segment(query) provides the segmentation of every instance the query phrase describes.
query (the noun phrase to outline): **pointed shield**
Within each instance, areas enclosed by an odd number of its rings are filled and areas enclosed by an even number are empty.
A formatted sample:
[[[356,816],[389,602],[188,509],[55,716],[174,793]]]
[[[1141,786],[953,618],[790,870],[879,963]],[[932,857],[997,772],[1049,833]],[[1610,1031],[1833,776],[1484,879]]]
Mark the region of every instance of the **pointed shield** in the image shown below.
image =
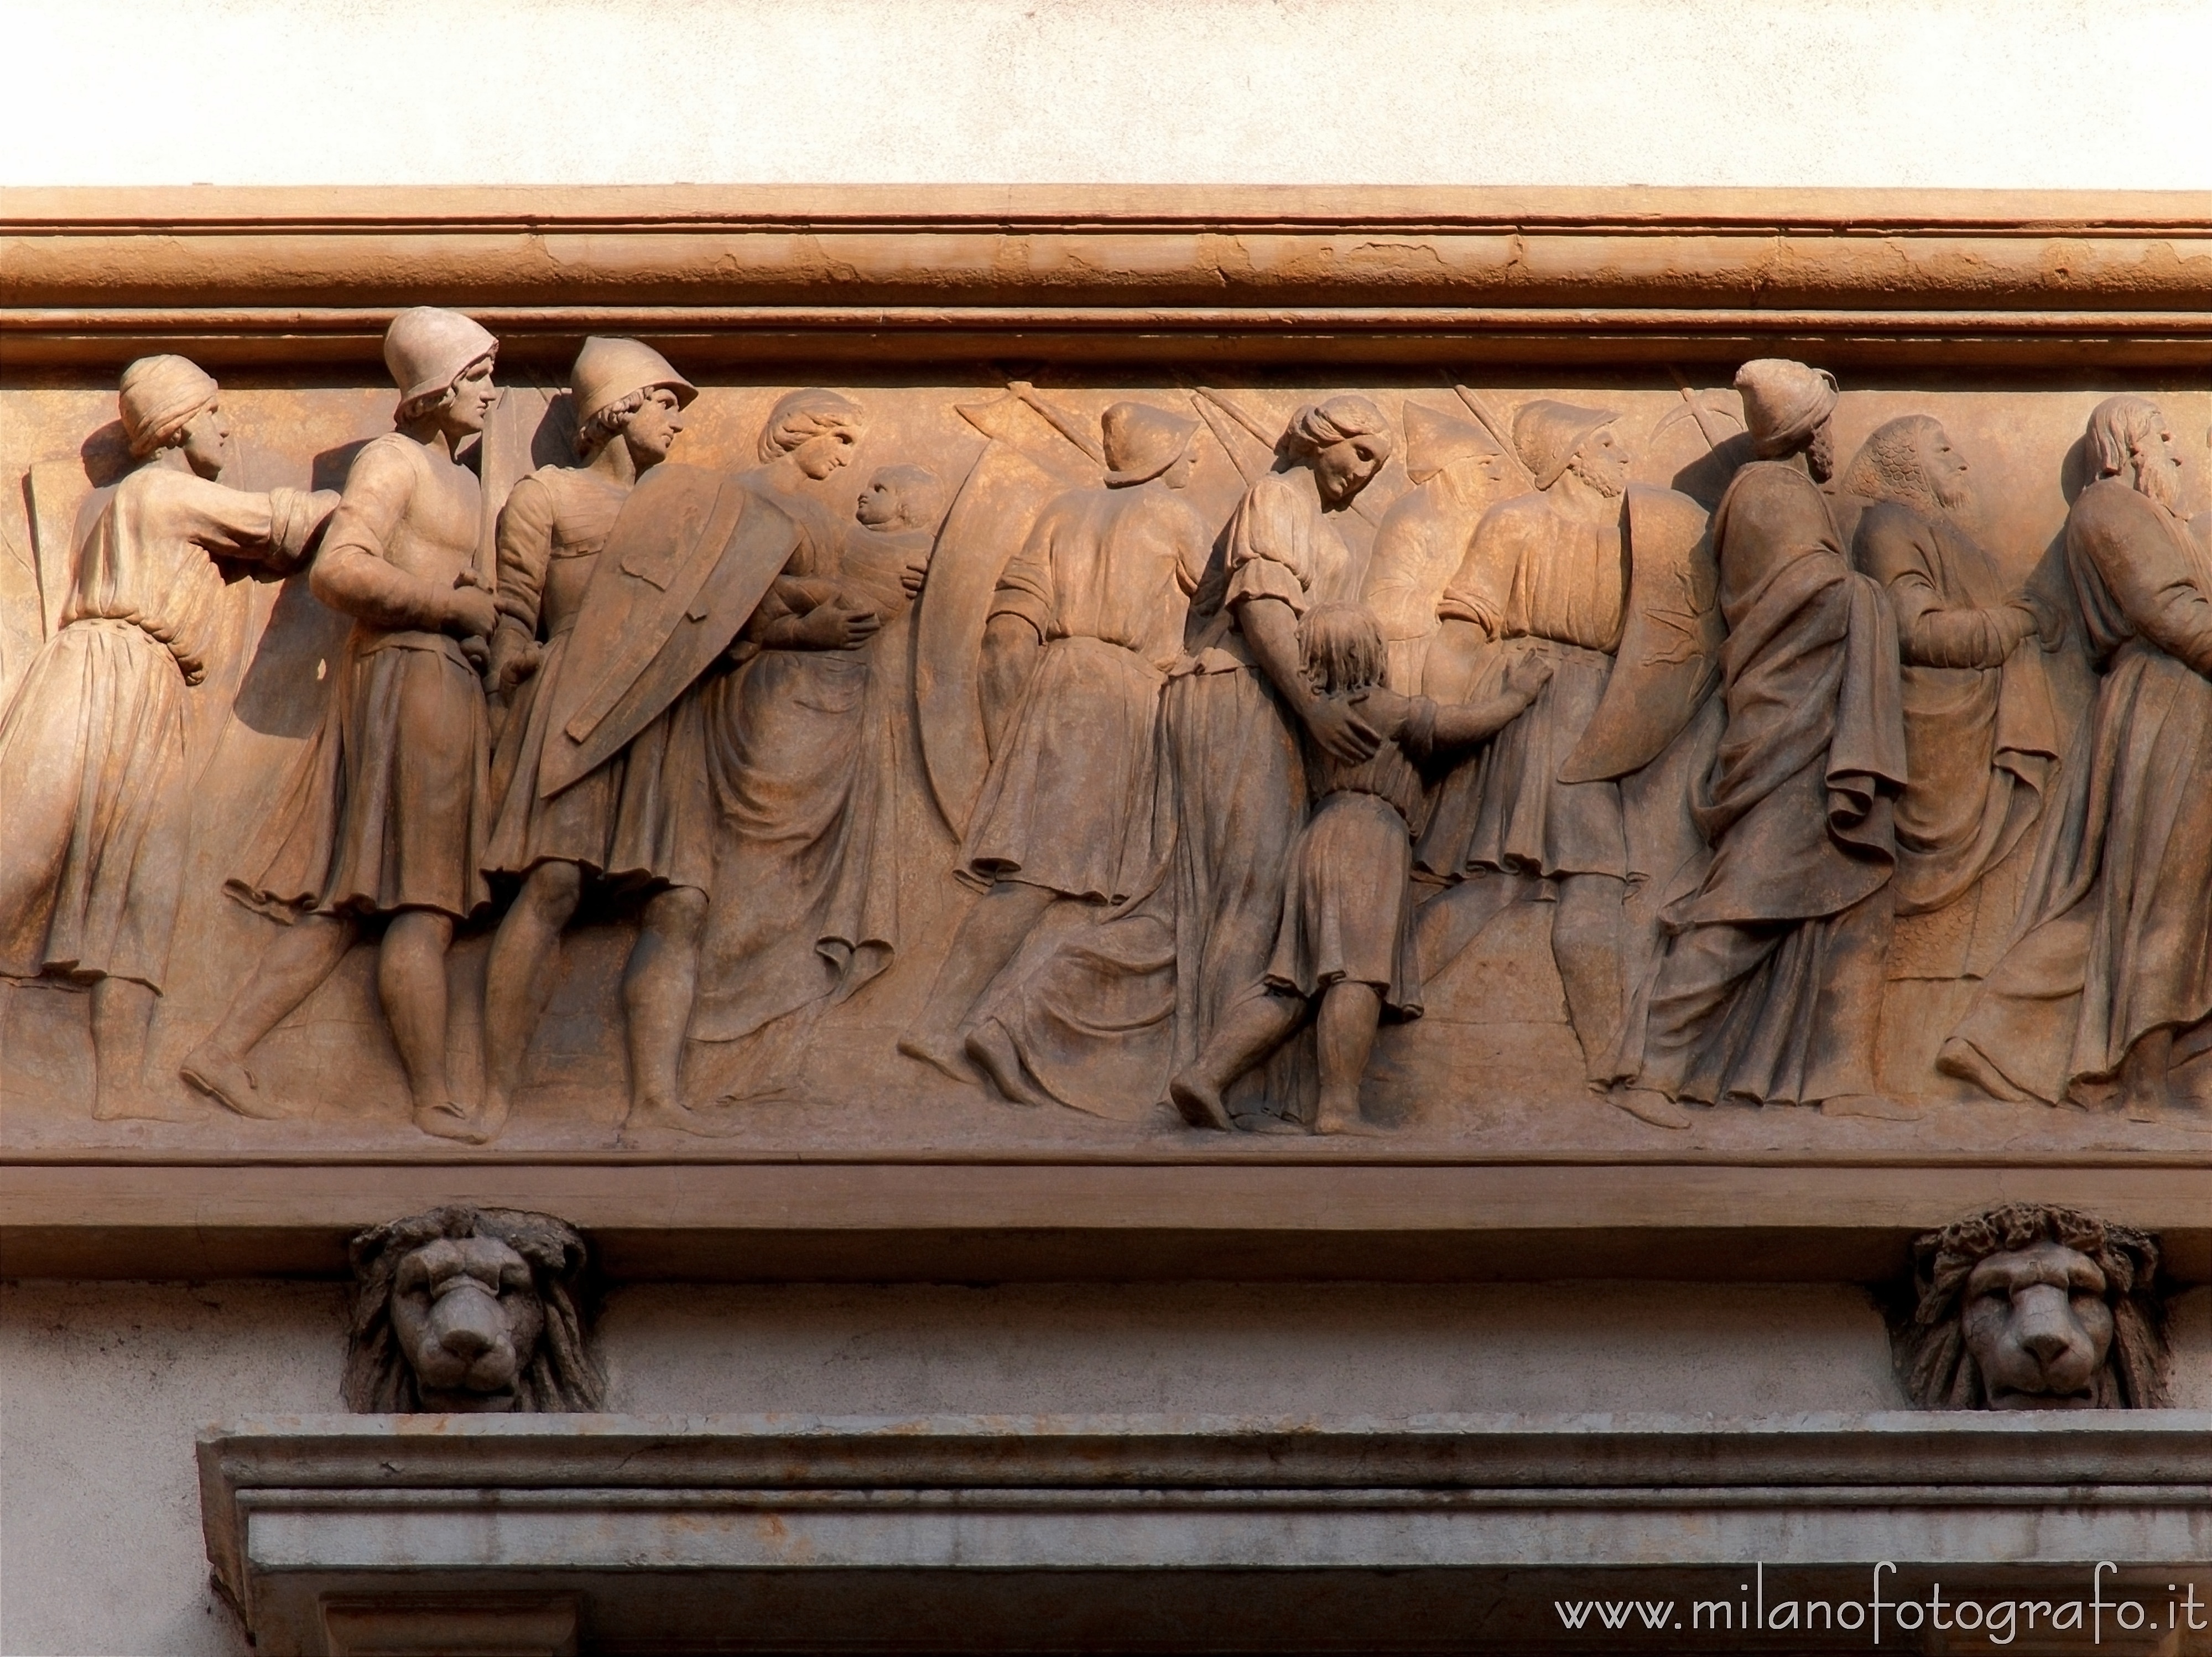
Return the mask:
[[[1719,654],[1727,630],[1717,603],[1717,572],[1706,509],[1691,497],[1670,490],[1632,483],[1626,490],[1626,517],[1629,573],[1626,613],[1621,642],[1599,707],[1558,776],[1563,784],[1617,778],[1638,771],[1659,756],[1686,727],[1720,678]]]
[[[538,792],[549,798],[603,765],[670,705],[726,650],[800,542],[801,530],[781,508],[746,489],[736,477],[706,469],[664,463],[647,474],[625,502],[596,564],[552,691],[552,724],[539,768]]]
[[[947,825],[961,834],[983,783],[989,760],[981,701],[980,652],[999,576],[1023,545],[1044,503],[1070,487],[1099,484],[1101,472],[1056,419],[1048,426],[1032,402],[1012,394],[995,402],[961,407],[962,416],[992,439],[970,471],[946,516],[915,613],[915,689],[918,729],[932,794]]]

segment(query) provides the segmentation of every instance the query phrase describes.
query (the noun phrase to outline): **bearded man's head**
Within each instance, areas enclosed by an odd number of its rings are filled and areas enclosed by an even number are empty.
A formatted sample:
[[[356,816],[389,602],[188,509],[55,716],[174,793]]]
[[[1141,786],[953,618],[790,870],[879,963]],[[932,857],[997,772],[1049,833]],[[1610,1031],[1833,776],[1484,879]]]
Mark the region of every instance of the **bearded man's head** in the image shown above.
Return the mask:
[[[1842,488],[1869,500],[1899,503],[1929,516],[1958,516],[1970,510],[1975,502],[1966,458],[1953,446],[1942,425],[1930,416],[1911,414],[1887,422],[1869,436],[1843,477]]]

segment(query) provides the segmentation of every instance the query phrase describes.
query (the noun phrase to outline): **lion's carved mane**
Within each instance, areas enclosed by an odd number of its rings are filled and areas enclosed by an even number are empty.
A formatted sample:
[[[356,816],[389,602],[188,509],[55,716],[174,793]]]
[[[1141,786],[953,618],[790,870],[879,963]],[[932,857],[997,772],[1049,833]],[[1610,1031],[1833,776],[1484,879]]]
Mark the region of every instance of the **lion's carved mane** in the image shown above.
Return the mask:
[[[2103,1272],[2113,1327],[2109,1355],[2093,1380],[2095,1408],[2157,1408],[2166,1402],[2166,1352],[2160,1301],[2154,1288],[2160,1259],[2155,1240],[2141,1232],[2071,1209],[2014,1203],[1918,1237],[1914,1245],[1916,1304],[1893,1330],[1898,1370],[1909,1398],[1923,1408],[1960,1410],[1988,1408],[1987,1389],[1965,1334],[1965,1292],[1976,1267],[1993,1256],[2053,1244],[2087,1257]]]
[[[417,1378],[392,1323],[394,1279],[407,1256],[440,1239],[491,1238],[507,1245],[526,1263],[544,1316],[543,1332],[514,1377],[514,1409],[525,1411],[597,1411],[604,1406],[605,1380],[586,1347],[581,1307],[588,1252],[583,1236],[563,1221],[532,1212],[453,1205],[374,1227],[353,1239],[349,1252],[356,1282],[343,1393],[349,1408],[361,1412],[413,1413],[425,1409]]]

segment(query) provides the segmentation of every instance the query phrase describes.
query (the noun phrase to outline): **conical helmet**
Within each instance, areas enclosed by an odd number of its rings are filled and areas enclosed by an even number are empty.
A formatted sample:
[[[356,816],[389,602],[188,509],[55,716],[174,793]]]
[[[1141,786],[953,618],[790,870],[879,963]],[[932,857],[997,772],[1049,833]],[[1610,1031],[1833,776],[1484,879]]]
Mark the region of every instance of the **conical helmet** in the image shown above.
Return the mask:
[[[385,362],[404,404],[445,390],[476,360],[497,354],[497,340],[477,323],[456,312],[432,307],[417,307],[398,313],[387,329],[383,349]]]
[[[586,338],[572,369],[570,381],[578,426],[635,392],[665,387],[676,393],[679,407],[688,405],[697,395],[696,390],[657,351],[636,339],[594,336]]]

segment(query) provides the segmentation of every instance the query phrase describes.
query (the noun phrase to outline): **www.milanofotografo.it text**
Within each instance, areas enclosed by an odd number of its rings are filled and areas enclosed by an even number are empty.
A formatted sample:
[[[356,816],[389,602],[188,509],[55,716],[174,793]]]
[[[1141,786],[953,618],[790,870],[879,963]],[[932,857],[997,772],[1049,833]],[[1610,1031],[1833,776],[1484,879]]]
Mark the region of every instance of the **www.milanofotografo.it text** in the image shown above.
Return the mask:
[[[1735,1599],[1595,1599],[1553,1601],[1559,1623],[1568,1630],[1642,1634],[1758,1635],[1781,1633],[1863,1635],[1870,1646],[1880,1646],[1885,1636],[1917,1636],[1924,1630],[1977,1635],[1993,1646],[2007,1647],[2027,1636],[2056,1633],[2087,1636],[2094,1646],[2179,1630],[2212,1630],[2212,1593],[2201,1595],[2193,1579],[2168,1583],[2163,1599],[2117,1591],[2118,1565],[2098,1561],[2083,1593],[2071,1598],[2049,1593],[2027,1597],[1946,1597],[1939,1581],[1923,1593],[1901,1593],[1895,1563],[1885,1561],[1874,1564],[1867,1598],[1797,1598],[1772,1593],[1759,1563]]]

